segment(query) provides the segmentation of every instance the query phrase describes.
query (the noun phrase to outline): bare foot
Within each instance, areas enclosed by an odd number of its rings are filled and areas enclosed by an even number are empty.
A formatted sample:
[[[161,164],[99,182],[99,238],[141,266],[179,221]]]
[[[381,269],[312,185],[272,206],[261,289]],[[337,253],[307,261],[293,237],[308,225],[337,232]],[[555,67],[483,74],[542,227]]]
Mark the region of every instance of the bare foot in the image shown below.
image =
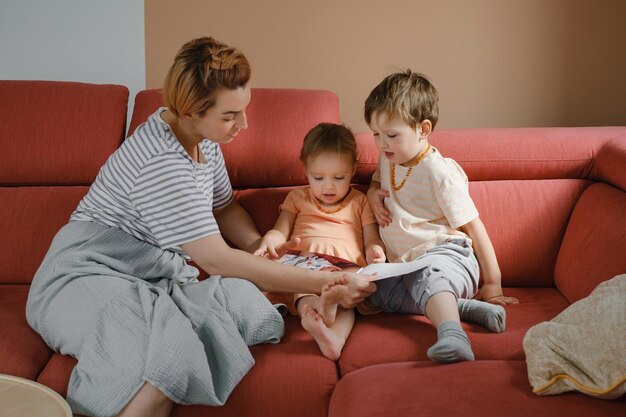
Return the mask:
[[[324,286],[321,293],[318,305],[318,311],[327,327],[334,324],[338,307],[341,300],[347,295],[348,289],[346,286],[342,285],[333,284]]]
[[[334,361],[339,359],[344,343],[325,325],[320,314],[319,314],[309,305],[303,306],[303,313],[301,316],[301,323],[304,329],[310,334],[311,334],[317,343],[323,355],[329,359]]]

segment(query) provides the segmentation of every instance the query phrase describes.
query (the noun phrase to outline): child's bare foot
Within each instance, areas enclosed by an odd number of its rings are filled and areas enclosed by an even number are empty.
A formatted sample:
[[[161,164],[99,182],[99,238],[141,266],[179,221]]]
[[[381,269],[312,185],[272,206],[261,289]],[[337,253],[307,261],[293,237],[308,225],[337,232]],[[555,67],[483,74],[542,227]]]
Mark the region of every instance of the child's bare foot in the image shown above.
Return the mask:
[[[318,311],[327,327],[334,324],[338,307],[340,302],[348,293],[348,288],[344,285],[333,284],[324,286],[321,293],[318,305]]]
[[[313,336],[324,356],[334,361],[339,359],[341,352],[345,342],[341,341],[324,323],[320,314],[319,314],[309,305],[305,305],[303,308],[303,313],[301,316],[301,323],[304,329]]]

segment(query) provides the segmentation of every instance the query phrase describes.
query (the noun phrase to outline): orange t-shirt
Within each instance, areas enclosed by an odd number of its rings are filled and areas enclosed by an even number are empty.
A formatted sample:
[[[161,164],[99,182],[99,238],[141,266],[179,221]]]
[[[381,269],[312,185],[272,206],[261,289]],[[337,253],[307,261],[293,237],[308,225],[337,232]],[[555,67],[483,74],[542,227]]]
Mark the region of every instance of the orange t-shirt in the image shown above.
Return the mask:
[[[366,266],[363,237],[363,227],[369,224],[375,224],[376,220],[365,195],[360,191],[352,189],[345,198],[343,208],[333,213],[326,213],[318,208],[309,187],[293,190],[287,196],[280,209],[296,214],[296,218],[291,237],[300,237],[301,242],[297,250],[308,252],[315,252],[335,256],[355,263],[361,266]]]

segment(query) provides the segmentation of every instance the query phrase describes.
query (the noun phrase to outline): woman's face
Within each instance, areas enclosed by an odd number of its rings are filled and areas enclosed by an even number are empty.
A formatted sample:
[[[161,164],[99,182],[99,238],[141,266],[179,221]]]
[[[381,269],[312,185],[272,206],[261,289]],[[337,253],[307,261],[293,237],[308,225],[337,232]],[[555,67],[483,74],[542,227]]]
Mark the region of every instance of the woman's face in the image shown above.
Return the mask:
[[[197,113],[191,116],[191,122],[194,129],[193,133],[202,139],[205,138],[217,143],[228,143],[232,141],[242,129],[247,129],[247,117],[245,112],[251,98],[251,93],[249,85],[234,90],[226,89],[219,90],[216,97],[216,102],[214,106],[208,109],[204,116],[200,117]]]

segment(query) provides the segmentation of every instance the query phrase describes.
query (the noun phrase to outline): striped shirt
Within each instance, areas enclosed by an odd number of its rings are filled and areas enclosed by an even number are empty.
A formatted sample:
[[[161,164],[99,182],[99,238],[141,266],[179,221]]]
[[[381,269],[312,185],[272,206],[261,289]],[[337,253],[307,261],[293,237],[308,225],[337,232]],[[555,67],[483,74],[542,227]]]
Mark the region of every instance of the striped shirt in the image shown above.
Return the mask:
[[[386,208],[391,211],[392,221],[390,225],[380,230],[381,237],[386,245],[387,257],[391,262],[405,262],[417,259],[427,250],[450,239],[468,237],[457,228],[464,225],[477,218],[479,214],[469,194],[467,175],[453,159],[443,157],[434,147],[432,152],[412,169],[404,186],[398,192],[392,189],[390,177],[390,161],[381,155],[377,169],[372,179],[381,183],[381,188],[389,191],[390,195],[384,202]],[[408,172],[408,168],[395,164],[395,183],[400,184]]]
[[[204,164],[193,161],[174,135],[169,126],[159,115],[167,108],[160,108],[125,141],[109,158],[98,174],[88,193],[82,200],[72,215],[69,221],[90,221],[124,230],[137,238],[165,249],[184,254],[179,245],[197,240],[208,235],[220,233],[212,211],[226,206],[233,200],[233,193],[219,145],[206,139],[198,145],[208,163]]]

